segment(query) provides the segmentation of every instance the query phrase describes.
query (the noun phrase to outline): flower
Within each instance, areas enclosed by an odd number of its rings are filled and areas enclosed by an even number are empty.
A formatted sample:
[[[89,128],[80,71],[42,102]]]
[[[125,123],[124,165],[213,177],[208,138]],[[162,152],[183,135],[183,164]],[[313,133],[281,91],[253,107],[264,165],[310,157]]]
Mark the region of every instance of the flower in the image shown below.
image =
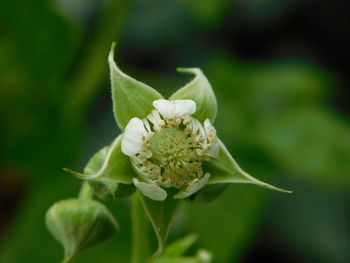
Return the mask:
[[[273,190],[284,192],[289,192],[261,181],[247,174],[240,168],[224,145],[217,136],[216,131],[212,124],[216,118],[217,106],[215,95],[209,82],[200,69],[196,68],[179,69],[178,71],[195,75],[194,79],[176,92],[167,100],[155,90],[147,85],[132,78],[121,71],[114,62],[114,45],[109,57],[111,75],[114,115],[119,126],[124,132],[111,145],[104,148],[94,155],[87,165],[83,173],[79,173],[66,169],[79,178],[88,181],[100,197],[119,197],[128,195],[133,193],[133,185],[145,196],[156,201],[163,201],[171,194],[171,198],[178,199],[210,194],[215,196],[222,191],[224,185],[231,183],[244,183],[255,184]]]
[[[218,156],[219,144],[216,135],[216,131],[209,119],[205,119],[204,126],[195,118],[191,116],[196,110],[196,103],[191,100],[176,100],[172,101],[161,99],[153,101],[154,110],[142,120],[136,117],[132,118],[126,126],[121,145],[122,152],[130,157],[132,165],[145,183],[141,182],[136,178],[133,179],[135,186],[148,197],[155,199],[147,189],[151,187],[153,191],[159,191],[160,200],[165,199],[167,195],[166,191],[162,190],[160,187],[168,188],[172,187],[182,189],[174,198],[183,198],[187,197],[201,189],[208,181],[211,173],[205,173],[202,168],[202,163],[212,157],[214,158]]]

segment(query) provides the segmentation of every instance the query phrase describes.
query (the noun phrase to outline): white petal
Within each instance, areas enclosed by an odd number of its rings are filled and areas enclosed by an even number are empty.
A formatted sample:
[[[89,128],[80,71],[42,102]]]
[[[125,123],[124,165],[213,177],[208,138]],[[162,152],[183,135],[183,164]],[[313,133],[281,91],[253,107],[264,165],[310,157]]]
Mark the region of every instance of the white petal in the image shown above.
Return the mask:
[[[194,101],[190,100],[177,100],[171,101],[163,99],[161,99],[153,102],[154,107],[158,110],[158,112],[166,118],[181,118],[186,115],[190,115],[194,113],[196,110],[196,105]]]
[[[162,120],[160,116],[158,111],[156,110],[152,110],[150,114],[146,117],[153,125],[155,130],[157,131],[161,129],[161,128],[164,124],[164,120]]]
[[[160,201],[161,201],[165,200],[167,196],[167,192],[160,187],[154,183],[147,183],[138,181],[136,178],[133,178],[133,182],[136,188],[138,188],[144,195],[153,200]]]
[[[194,183],[190,183],[186,188],[179,191],[173,198],[176,199],[181,199],[186,198],[192,195],[197,192],[204,187],[207,183],[210,177],[210,173],[206,173],[198,182]]]
[[[204,123],[204,128],[207,135],[207,136],[211,135],[216,136],[216,130],[212,124],[211,123],[209,119],[206,119]]]
[[[211,144],[209,148],[206,153],[208,155],[211,157],[216,158],[218,158],[220,149],[220,145],[218,140],[216,137],[213,142]]]
[[[121,149],[123,153],[129,156],[130,156],[134,155],[140,151],[144,143],[145,138],[147,135],[147,131],[144,126],[143,121],[138,118],[132,118],[126,126],[123,138],[121,145]]]

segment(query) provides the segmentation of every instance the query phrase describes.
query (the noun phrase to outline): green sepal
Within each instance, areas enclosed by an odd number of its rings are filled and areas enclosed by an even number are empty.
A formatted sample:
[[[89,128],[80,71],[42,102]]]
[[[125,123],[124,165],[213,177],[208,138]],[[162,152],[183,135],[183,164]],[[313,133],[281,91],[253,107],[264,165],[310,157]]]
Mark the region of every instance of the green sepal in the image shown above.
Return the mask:
[[[223,143],[219,139],[220,147],[219,154],[218,158],[212,158],[207,162],[202,165],[205,171],[211,174],[208,184],[210,184],[240,183],[253,184],[272,190],[287,193],[291,193],[292,191],[282,189],[263,182],[251,176],[245,172],[240,168],[227,149]]]
[[[210,83],[203,73],[199,68],[177,68],[178,72],[193,74],[195,75],[194,79],[176,92],[170,97],[170,100],[187,99],[193,100],[196,104],[196,112],[192,115],[203,123],[207,118],[213,123],[216,117],[217,109],[217,103],[216,98]]]
[[[142,195],[142,203],[148,217],[152,225],[158,240],[158,249],[155,254],[154,257],[160,256],[163,252],[172,220],[173,219],[179,205],[180,201],[176,199],[173,199],[171,188],[167,190],[168,194],[167,198],[163,201],[155,201],[150,199],[143,195]]]
[[[84,173],[80,173],[67,169],[63,169],[80,179],[88,181],[99,197],[104,198],[112,198],[124,196],[132,194],[133,192],[132,186],[128,187],[122,186],[119,184],[132,184],[132,178],[136,176],[134,170],[132,169],[129,157],[122,153],[121,148],[122,135],[120,135],[114,141],[111,146],[106,146],[96,153],[90,160],[84,169]]]
[[[162,95],[154,89],[147,85],[132,78],[121,71],[117,66],[114,60],[114,53],[115,43],[113,43],[110,51],[108,59],[110,68],[110,74],[112,91],[112,95],[114,114],[117,122],[120,128],[124,129],[132,117],[137,117],[141,119],[146,117],[154,108],[152,104],[154,100],[163,99]]]
[[[69,262],[78,255],[79,252],[103,242],[111,238],[117,230],[117,224],[114,218],[104,205],[99,202],[93,200],[73,199],[66,200],[60,201],[50,207],[46,214],[46,218],[45,219],[47,227],[56,240],[60,242],[64,248],[65,257],[63,262]]]

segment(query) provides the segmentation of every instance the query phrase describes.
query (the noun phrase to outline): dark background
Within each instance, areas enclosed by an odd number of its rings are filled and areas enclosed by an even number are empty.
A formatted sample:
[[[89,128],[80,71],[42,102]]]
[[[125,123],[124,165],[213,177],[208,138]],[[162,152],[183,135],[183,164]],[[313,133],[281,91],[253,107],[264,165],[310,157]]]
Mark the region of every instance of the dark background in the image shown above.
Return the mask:
[[[57,200],[76,196],[79,189],[79,181],[62,172],[61,168],[66,167],[81,170],[91,155],[120,134],[113,118],[110,95],[107,56],[112,41],[117,41],[116,60],[123,71],[152,86],[167,96],[186,83],[191,77],[175,72],[176,67],[200,67],[209,79],[218,98],[219,113],[215,125],[221,138],[244,169],[255,177],[294,191],[292,195],[271,192],[254,186],[232,185],[216,200],[206,205],[188,204],[181,210],[170,235],[170,241],[194,231],[199,235],[198,247],[206,248],[214,254],[215,262],[294,262],[343,263],[350,262],[350,176],[349,73],[350,19],[347,1],[285,0],[142,0],[126,1],[104,0],[19,0],[0,2],[0,128],[1,133],[0,188],[0,263],[33,262],[59,262],[62,252],[60,246],[48,233],[44,224],[44,215],[49,206]],[[107,203],[122,227],[113,240],[83,253],[76,262],[130,262],[130,231],[129,204],[126,199]]]

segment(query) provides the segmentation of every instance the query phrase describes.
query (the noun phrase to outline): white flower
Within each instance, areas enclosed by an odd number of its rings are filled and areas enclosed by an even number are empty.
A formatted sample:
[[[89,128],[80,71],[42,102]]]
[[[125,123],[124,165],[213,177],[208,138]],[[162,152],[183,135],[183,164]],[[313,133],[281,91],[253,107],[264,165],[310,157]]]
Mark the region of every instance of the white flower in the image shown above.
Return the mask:
[[[218,141],[216,137],[216,131],[208,119],[204,121],[204,126],[195,118],[191,116],[196,110],[196,105],[194,101],[190,100],[176,100],[172,101],[161,99],[153,102],[155,109],[142,120],[138,118],[132,118],[126,126],[121,148],[122,152],[130,157],[134,168],[144,182],[134,181],[135,186],[146,195],[153,195],[155,189],[159,188],[157,197],[152,196],[153,199],[157,199],[164,198],[164,191],[159,187],[175,187],[181,189],[175,198],[183,198],[188,196],[201,189],[209,179],[210,173],[203,174],[202,163],[212,157],[217,157],[218,153]]]

